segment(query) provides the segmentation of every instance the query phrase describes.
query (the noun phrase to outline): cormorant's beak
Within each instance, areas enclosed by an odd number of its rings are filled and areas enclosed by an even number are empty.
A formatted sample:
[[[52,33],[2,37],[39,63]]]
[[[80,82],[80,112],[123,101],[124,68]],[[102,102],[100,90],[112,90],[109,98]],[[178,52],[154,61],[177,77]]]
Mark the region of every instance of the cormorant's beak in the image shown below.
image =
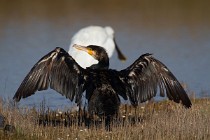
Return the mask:
[[[87,52],[89,55],[94,56],[95,55],[95,51],[94,51],[89,48],[88,48],[85,46],[74,44],[73,47],[79,50],[81,50]]]

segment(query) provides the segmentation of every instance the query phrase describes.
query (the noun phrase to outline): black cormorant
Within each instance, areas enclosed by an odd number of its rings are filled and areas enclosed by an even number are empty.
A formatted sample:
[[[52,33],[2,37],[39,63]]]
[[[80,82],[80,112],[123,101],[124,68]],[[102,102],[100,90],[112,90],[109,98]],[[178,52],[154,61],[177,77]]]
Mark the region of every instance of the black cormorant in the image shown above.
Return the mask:
[[[132,105],[135,106],[150,99],[155,96],[159,90],[160,96],[165,96],[165,93],[169,99],[177,103],[182,103],[187,108],[191,107],[191,101],[183,88],[176,78],[164,64],[147,53],[140,56],[135,62],[125,69],[119,71],[111,69],[107,69],[109,66],[109,61],[107,53],[102,47],[91,45],[86,47],[74,44],[74,47],[78,49],[86,52],[94,58],[99,61],[97,65],[92,65],[91,68],[84,69],[76,63],[76,61],[63,49],[58,47],[43,57],[34,65],[21,84],[13,98],[14,100],[19,101],[21,98],[25,98],[33,94],[37,91],[45,90],[49,87],[73,101],[75,99],[76,104],[80,102],[83,92],[86,91],[86,98],[88,101],[88,111],[90,115],[96,114],[100,116],[104,115],[109,118],[117,113],[119,109],[120,103],[119,95],[123,97],[125,100],[129,99]],[[96,69],[93,67],[99,67]]]

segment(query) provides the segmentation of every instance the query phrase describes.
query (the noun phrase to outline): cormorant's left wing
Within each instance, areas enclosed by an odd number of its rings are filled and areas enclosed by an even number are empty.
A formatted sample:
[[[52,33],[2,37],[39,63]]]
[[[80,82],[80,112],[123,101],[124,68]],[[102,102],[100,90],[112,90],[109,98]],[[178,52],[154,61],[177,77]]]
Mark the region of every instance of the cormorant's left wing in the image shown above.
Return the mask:
[[[75,97],[76,98],[75,102],[77,103],[81,98],[85,82],[83,74],[84,69],[79,66],[75,61],[64,49],[58,47],[40,59],[33,67],[27,75],[21,84],[13,98],[14,100],[18,101],[22,98],[25,98],[32,95],[33,94],[38,90],[38,91],[45,90],[49,87],[55,90],[68,98],[72,101]]]
[[[139,57],[132,65],[118,73],[120,78],[126,89],[126,93],[130,100],[132,105],[138,105],[138,103],[146,101],[150,99],[155,96],[156,96],[157,91],[159,90],[160,94],[160,96],[165,96],[166,93],[169,99],[174,101],[178,103],[181,102],[184,106],[188,108],[192,105],[190,100],[184,89],[176,78],[165,65],[158,60],[151,56],[151,54],[144,54]]]

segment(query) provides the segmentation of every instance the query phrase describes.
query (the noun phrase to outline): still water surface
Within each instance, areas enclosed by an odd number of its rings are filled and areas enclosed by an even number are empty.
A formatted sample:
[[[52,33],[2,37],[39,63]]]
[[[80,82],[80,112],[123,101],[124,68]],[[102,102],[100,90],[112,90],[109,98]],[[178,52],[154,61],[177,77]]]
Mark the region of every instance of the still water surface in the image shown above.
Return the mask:
[[[121,63],[117,58],[115,53],[110,61],[111,65],[110,67],[119,70],[127,67],[139,57],[142,53],[153,53],[155,57],[167,65],[170,70],[174,73],[178,80],[186,84],[189,91],[193,91],[197,97],[206,97],[210,92],[210,20],[208,17],[209,11],[207,6],[207,2],[186,1],[185,4],[181,1],[169,3],[166,0],[161,3],[142,1],[102,1],[99,3],[93,0],[89,2],[83,1],[44,1],[46,2],[38,1],[34,2],[30,1],[25,2],[20,0],[12,3],[5,1],[0,5],[0,60],[0,96],[4,98],[11,99],[25,76],[36,62],[44,55],[53,49],[58,46],[62,47],[67,50],[69,46],[71,37],[81,28],[90,25],[111,26],[114,28],[117,42],[122,51],[128,59],[125,63]],[[35,95],[21,101],[20,104],[30,106],[39,106],[45,97],[47,106],[54,108],[59,108],[71,105],[71,101],[51,90],[39,92]]]

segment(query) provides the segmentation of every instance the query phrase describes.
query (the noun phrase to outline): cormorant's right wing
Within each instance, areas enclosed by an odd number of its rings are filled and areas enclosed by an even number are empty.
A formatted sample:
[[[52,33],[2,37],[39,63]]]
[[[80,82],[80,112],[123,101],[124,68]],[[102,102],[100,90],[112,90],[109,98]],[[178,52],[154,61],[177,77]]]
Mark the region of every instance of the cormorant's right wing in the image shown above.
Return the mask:
[[[33,94],[38,90],[38,91],[45,90],[49,87],[55,90],[68,98],[72,101],[75,97],[75,102],[77,103],[81,98],[85,82],[84,75],[83,76],[84,69],[79,66],[75,61],[64,49],[58,47],[40,59],[33,67],[27,75],[21,84],[13,98],[14,100],[18,101],[22,98],[25,98],[32,95]]]

